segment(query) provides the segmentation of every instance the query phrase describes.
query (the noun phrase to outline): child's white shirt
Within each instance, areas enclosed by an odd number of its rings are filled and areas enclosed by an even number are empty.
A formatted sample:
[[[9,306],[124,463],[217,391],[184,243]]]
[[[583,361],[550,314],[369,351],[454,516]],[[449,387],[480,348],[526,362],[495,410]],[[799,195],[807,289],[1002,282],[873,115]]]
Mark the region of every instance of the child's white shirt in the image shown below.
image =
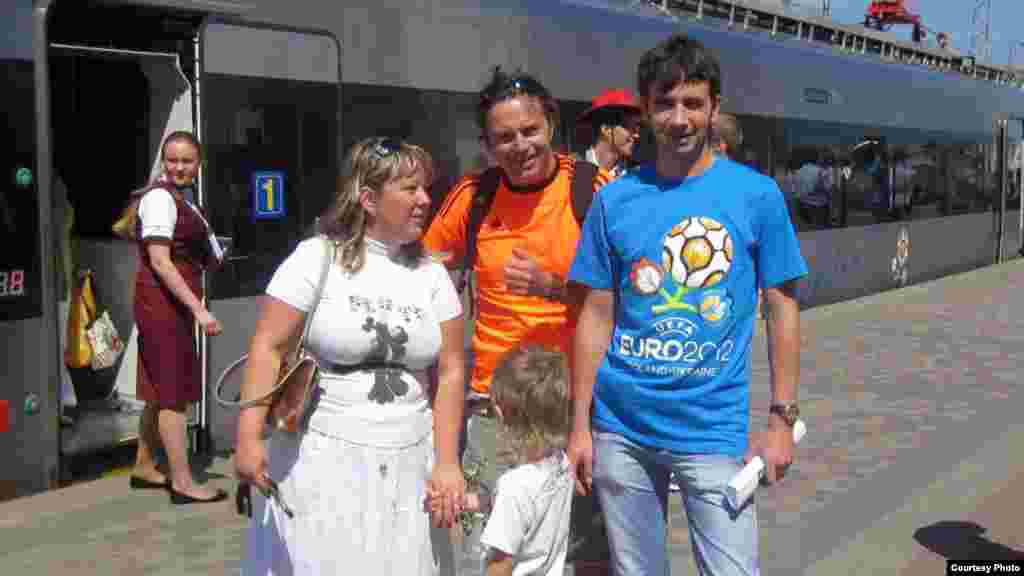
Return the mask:
[[[487,548],[489,558],[491,549],[496,549],[514,557],[513,576],[562,576],[567,552],[574,486],[566,454],[561,450],[543,460],[518,466],[504,473],[498,480],[494,504],[480,541]]]

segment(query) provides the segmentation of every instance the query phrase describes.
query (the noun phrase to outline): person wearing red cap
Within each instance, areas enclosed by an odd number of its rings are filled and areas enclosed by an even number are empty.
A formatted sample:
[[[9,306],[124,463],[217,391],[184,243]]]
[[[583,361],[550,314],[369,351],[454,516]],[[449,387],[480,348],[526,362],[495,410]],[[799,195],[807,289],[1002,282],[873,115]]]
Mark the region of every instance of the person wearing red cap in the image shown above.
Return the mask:
[[[578,117],[577,124],[588,125],[593,136],[593,144],[587,151],[584,159],[606,169],[614,179],[624,174],[633,155],[634,148],[639,139],[641,120],[641,110],[628,90],[612,89],[604,91],[592,100],[592,106]]]

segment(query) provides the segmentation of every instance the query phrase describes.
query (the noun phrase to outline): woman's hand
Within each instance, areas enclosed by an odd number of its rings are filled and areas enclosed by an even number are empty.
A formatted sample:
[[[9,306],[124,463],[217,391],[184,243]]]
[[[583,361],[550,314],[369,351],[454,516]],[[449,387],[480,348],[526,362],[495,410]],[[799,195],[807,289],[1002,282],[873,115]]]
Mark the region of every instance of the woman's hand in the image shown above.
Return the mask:
[[[454,463],[435,465],[428,487],[428,492],[441,499],[440,510],[432,514],[432,519],[435,527],[451,528],[455,523],[458,516],[462,511],[466,488],[466,483],[460,466]]]
[[[196,319],[207,336],[217,336],[223,332],[223,326],[220,321],[213,316],[208,310],[203,308],[196,317]]]
[[[240,437],[236,449],[234,458],[236,474],[242,482],[253,484],[266,493],[271,488],[267,479],[267,469],[268,459],[265,445],[261,438],[252,438]]]

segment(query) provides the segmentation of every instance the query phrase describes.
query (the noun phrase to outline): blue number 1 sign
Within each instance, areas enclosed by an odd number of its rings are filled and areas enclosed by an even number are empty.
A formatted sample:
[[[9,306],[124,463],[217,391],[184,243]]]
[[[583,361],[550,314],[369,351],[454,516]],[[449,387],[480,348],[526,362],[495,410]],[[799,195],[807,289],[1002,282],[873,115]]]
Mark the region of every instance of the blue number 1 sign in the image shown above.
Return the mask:
[[[279,171],[265,171],[261,172],[254,172],[252,178],[252,194],[253,220],[266,220],[283,218],[286,214],[285,197],[285,184],[284,173]]]

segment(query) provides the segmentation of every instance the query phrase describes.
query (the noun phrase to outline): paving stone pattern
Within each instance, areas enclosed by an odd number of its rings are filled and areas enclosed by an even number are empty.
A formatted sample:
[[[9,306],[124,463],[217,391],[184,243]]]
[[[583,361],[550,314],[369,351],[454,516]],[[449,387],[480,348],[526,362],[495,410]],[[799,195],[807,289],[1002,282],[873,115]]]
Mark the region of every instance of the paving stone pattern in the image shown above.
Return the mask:
[[[904,506],[916,489],[947,473],[997,439],[1023,400],[1017,377],[1024,360],[1024,315],[1017,310],[1024,302],[1024,262],[1013,263],[802,313],[801,403],[809,433],[797,453],[797,462],[783,483],[760,492],[757,498],[762,538],[763,574],[796,574],[861,537],[890,512]],[[161,491],[129,491],[127,478],[121,475],[0,504],[0,574],[146,575],[236,574],[246,525],[229,504],[174,508]],[[996,499],[995,487],[972,486],[979,507],[969,518],[994,527],[1019,526],[1020,500]],[[764,423],[769,396],[768,370],[762,336],[754,343],[752,400],[754,431]],[[679,498],[671,499],[671,545],[673,574],[695,574]],[[935,562],[936,556],[916,543],[908,533],[889,543],[908,559]],[[212,485],[232,488],[229,462],[217,459],[209,470]],[[963,493],[948,494],[949,501],[962,499]],[[1004,536],[1003,547],[1019,545]],[[1011,489],[1001,486],[999,494],[1009,494]],[[834,573],[859,573],[851,568]]]

